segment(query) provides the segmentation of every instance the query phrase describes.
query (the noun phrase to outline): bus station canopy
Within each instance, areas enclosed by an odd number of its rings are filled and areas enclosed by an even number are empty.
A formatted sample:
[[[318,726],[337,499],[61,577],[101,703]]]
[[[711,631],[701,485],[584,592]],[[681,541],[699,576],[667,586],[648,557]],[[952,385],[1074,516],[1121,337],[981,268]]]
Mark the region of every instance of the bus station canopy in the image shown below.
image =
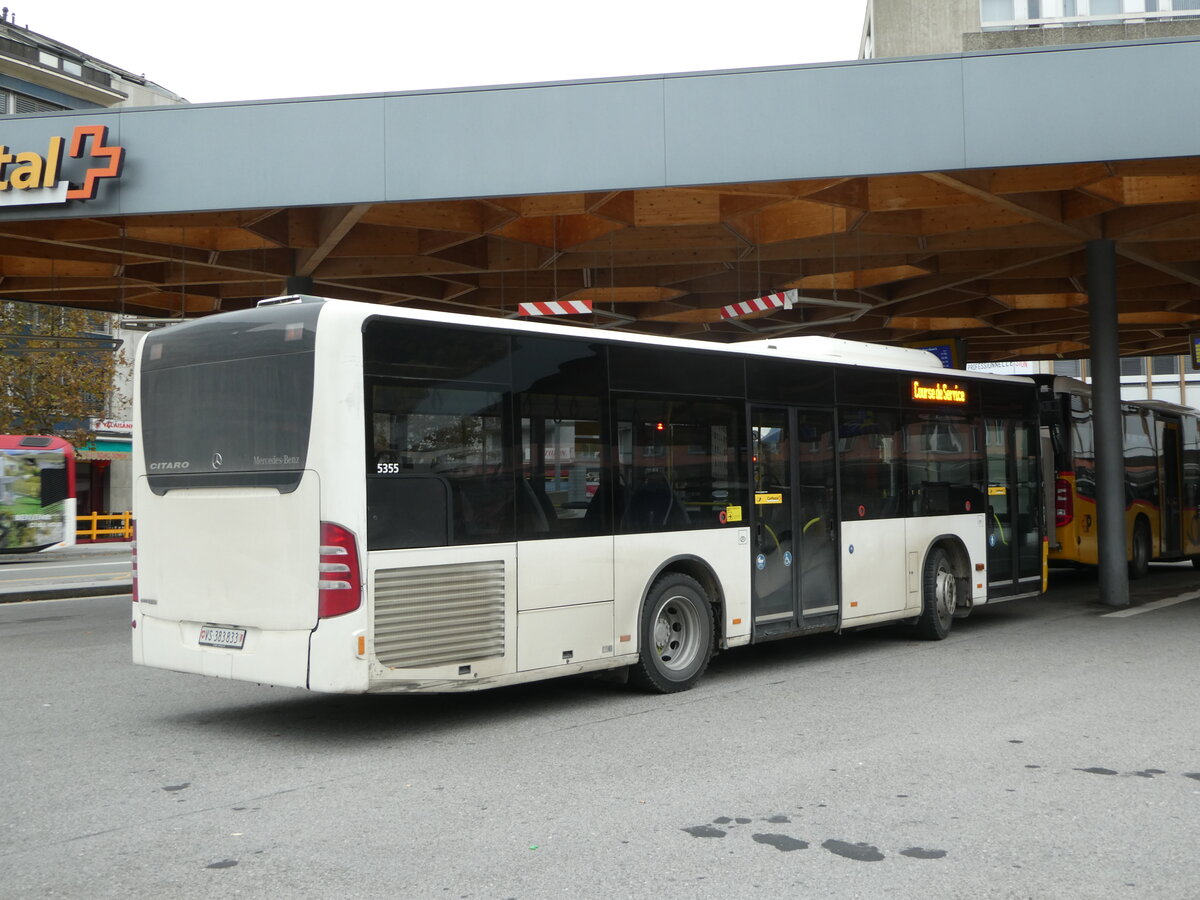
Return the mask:
[[[1200,69],[1200,41],[1168,40],[547,84],[35,115],[0,119],[0,150],[14,157],[0,173],[11,189],[0,192],[0,298],[104,310],[154,318],[196,317],[247,306],[290,290],[375,303],[512,317],[522,302],[590,301],[592,313],[556,318],[573,324],[724,341],[813,333],[897,345],[965,339],[971,362],[1090,356],[1086,244],[1097,239],[1115,240],[1120,351],[1124,355],[1187,354],[1200,317],[1200,95],[1187,89]],[[723,307],[780,291],[794,291],[792,306],[726,318]],[[52,168],[58,147],[60,175],[87,198],[63,200],[30,179]]]

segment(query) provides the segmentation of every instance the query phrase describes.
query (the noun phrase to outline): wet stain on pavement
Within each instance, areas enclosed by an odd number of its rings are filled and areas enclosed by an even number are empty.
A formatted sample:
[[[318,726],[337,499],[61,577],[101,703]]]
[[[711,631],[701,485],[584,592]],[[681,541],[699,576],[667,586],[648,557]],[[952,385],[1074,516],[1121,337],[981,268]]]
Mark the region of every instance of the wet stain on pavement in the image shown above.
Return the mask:
[[[751,836],[755,842],[772,846],[781,851],[785,852],[803,849],[807,849],[811,845],[806,841],[796,839],[786,835],[778,834],[756,833]]]
[[[708,825],[701,825],[697,826],[692,826],[681,829],[694,837],[711,838],[724,838],[727,834],[724,830]]]
[[[1196,780],[1200,780],[1200,771],[1195,773],[1183,773],[1185,777]]]
[[[1165,770],[1157,769],[1143,769],[1145,770],[1136,771],[1132,773],[1134,776],[1146,778],[1152,778],[1156,775],[1166,774]]]
[[[936,849],[927,849],[916,847],[912,847],[907,849],[900,851],[901,855],[918,859],[938,859],[943,858],[947,855],[947,851]]]
[[[226,859],[221,861],[209,864],[205,867],[208,869],[222,869],[231,868],[238,865],[238,860]]]
[[[1120,774],[1116,770],[1100,767],[1089,767],[1085,768],[1076,768],[1077,771],[1094,774],[1112,776]]]
[[[865,842],[851,842],[829,838],[820,844],[822,848],[837,856],[860,862],[876,862],[884,860],[887,855],[876,846]],[[755,821],[748,817],[732,817],[723,815],[714,818],[711,823],[684,827],[680,829],[695,838],[726,838],[741,825]],[[749,835],[755,843],[768,846],[782,852],[809,849],[812,845],[809,840],[781,833],[756,832]],[[911,846],[897,852],[902,856],[924,860],[945,858],[947,850]],[[774,823],[791,824],[791,816],[783,814],[771,814],[758,820]]]
[[[191,786],[191,783],[181,783],[181,784],[165,786],[161,789],[167,792],[177,792],[185,789]]]
[[[851,843],[839,840],[830,839],[823,842],[821,846],[830,852],[843,857],[857,861],[872,862],[884,860],[885,856],[877,847],[864,843]]]

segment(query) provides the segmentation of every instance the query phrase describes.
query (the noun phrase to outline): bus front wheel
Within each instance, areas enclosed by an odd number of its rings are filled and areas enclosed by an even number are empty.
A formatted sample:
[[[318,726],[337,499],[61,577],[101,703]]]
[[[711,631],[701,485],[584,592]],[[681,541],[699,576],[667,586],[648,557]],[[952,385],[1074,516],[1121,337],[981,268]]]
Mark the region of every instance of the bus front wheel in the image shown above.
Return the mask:
[[[942,640],[949,634],[958,597],[958,579],[949,556],[943,548],[935,547],[929,553],[924,567],[922,585],[922,612],[916,624],[915,631],[918,637],[927,640]]]
[[[681,573],[668,573],[658,578],[652,586],[642,610],[639,626],[639,660],[631,673],[632,680],[643,689],[661,693],[668,693],[686,690],[695,684],[704,672],[712,656],[714,630],[712,608],[705,591],[695,579]]]

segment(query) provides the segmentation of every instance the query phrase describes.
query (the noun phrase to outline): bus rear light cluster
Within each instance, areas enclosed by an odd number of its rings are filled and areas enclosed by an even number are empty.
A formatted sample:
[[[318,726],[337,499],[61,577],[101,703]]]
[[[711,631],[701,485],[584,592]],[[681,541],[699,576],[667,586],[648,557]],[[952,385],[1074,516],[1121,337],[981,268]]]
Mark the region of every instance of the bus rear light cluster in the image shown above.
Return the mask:
[[[1055,523],[1056,527],[1066,526],[1073,521],[1073,500],[1071,486],[1067,480],[1060,478],[1055,481]]]
[[[361,583],[359,559],[355,536],[351,531],[339,525],[323,522],[320,527],[318,612],[321,619],[345,614],[358,609],[361,603]]]

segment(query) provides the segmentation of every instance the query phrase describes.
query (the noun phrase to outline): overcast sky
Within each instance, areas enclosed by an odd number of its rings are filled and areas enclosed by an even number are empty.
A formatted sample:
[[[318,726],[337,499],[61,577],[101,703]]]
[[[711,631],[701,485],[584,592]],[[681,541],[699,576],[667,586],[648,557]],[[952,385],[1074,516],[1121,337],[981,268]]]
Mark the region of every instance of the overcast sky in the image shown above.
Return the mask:
[[[561,80],[856,59],[867,0],[545,0],[245,0],[0,0],[10,10],[9,19],[121,68],[144,76],[195,103]]]

